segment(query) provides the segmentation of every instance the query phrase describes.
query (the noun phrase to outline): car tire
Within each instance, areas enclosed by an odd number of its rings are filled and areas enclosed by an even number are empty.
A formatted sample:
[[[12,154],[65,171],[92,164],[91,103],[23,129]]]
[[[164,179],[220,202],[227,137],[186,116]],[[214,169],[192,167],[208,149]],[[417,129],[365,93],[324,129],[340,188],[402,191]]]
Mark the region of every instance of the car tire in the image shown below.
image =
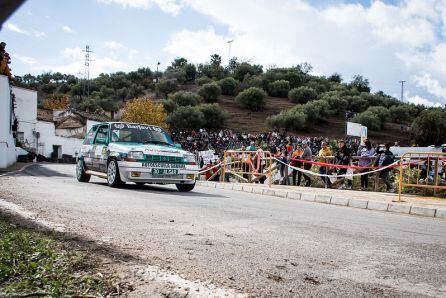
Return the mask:
[[[178,191],[183,192],[189,192],[193,190],[195,186],[195,183],[191,184],[176,184],[176,186],[178,190]]]
[[[76,177],[79,182],[83,182],[86,183],[90,181],[91,175],[85,173],[85,168],[84,163],[82,160],[78,160],[78,161],[76,165]]]
[[[107,167],[107,182],[110,187],[120,187],[124,184],[120,177],[119,168],[117,161],[114,159],[112,159],[108,162]]]

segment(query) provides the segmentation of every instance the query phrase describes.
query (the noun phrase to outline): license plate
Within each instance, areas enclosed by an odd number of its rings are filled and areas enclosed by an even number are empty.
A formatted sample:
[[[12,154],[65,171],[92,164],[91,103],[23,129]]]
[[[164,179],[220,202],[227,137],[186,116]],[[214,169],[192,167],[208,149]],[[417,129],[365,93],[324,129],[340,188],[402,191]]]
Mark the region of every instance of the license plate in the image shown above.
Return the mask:
[[[152,175],[176,175],[178,174],[178,170],[176,169],[159,169],[156,168],[152,169]]]
[[[143,162],[142,165],[143,167],[156,168],[176,169],[184,169],[185,167],[185,165],[183,164],[179,164],[163,163],[145,162]]]

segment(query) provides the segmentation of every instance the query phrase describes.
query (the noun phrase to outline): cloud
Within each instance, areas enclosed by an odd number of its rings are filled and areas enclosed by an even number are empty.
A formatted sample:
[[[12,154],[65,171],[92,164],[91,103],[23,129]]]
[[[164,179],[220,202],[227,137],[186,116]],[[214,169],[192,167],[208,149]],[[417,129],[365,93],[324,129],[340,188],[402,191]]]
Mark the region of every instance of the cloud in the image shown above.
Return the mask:
[[[28,65],[32,65],[36,64],[37,61],[33,58],[31,57],[25,56],[15,53],[12,56],[13,59],[16,59],[23,63]]]
[[[34,29],[32,33],[35,37],[39,38],[40,37],[45,37],[46,35],[46,33],[44,32],[34,31]]]
[[[62,25],[62,30],[67,33],[73,33],[74,31],[69,26],[65,25],[63,27]]]
[[[368,6],[335,2],[321,7],[312,6],[309,1],[299,0],[282,0],[279,6],[275,1],[257,0],[225,0],[184,0],[183,5],[211,18],[215,24],[228,28],[226,33],[218,33],[212,28],[193,30],[184,29],[171,34],[163,50],[171,57],[181,56],[195,62],[207,60],[212,53],[219,53],[227,64],[228,49],[227,40],[234,39],[231,55],[265,65],[289,66],[304,62],[312,63],[315,73],[329,74],[340,71],[347,81],[355,74],[362,74],[369,79],[374,90],[383,90],[390,94],[398,92],[398,81],[410,77],[415,73],[430,71],[432,78],[446,82],[446,0],[413,0],[399,1],[395,4],[389,4],[382,1],[374,1]]]
[[[429,107],[442,107],[442,105],[440,103],[431,101],[431,100],[425,98],[418,95],[414,95],[416,96],[406,96],[408,102],[418,105],[423,105]]]
[[[151,8],[155,5],[159,7],[163,12],[168,13],[174,16],[178,15],[182,7],[182,1],[178,0],[98,0],[98,2],[108,4],[116,4],[121,6],[125,8],[132,8],[143,9],[147,10]]]
[[[446,87],[443,87],[438,80],[432,78],[430,73],[424,73],[423,75],[419,76],[414,76],[413,78],[416,83],[418,87],[424,88],[427,92],[435,96],[442,98],[444,103],[446,104]]]
[[[118,42],[114,41],[107,41],[109,42],[105,42],[105,46],[110,49],[114,50],[118,49],[122,49],[126,47],[122,44]]]
[[[5,28],[13,32],[19,33],[22,34],[29,34],[26,31],[20,28],[16,25],[12,23],[9,23],[9,22],[5,24]]]

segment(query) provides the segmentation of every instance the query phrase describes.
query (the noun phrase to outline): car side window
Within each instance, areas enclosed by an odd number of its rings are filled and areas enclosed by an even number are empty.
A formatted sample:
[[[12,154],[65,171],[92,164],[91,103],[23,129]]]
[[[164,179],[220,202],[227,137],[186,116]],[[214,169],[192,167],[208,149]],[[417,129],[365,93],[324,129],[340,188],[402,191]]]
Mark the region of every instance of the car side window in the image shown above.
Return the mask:
[[[108,126],[100,126],[96,135],[95,139],[94,144],[107,144],[108,142],[108,133],[109,129]]]
[[[86,136],[83,143],[85,145],[91,145],[93,142],[96,132],[98,128],[98,126],[93,126],[86,135]]]

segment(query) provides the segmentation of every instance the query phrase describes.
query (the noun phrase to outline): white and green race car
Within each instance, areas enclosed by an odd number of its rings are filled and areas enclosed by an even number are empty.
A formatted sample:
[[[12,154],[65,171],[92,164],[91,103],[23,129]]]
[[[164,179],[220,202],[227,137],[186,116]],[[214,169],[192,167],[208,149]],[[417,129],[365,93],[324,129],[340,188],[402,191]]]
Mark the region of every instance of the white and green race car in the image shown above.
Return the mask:
[[[147,183],[154,184],[175,184],[178,190],[182,192],[187,192],[193,190],[199,169],[193,154],[181,149],[181,145],[175,144],[167,133],[161,127],[142,124],[119,122],[110,122],[94,125],[87,134],[77,159],[76,174],[78,182],[89,182],[91,175],[107,179],[108,185],[112,187],[118,187],[127,182],[133,182],[140,185]]]

